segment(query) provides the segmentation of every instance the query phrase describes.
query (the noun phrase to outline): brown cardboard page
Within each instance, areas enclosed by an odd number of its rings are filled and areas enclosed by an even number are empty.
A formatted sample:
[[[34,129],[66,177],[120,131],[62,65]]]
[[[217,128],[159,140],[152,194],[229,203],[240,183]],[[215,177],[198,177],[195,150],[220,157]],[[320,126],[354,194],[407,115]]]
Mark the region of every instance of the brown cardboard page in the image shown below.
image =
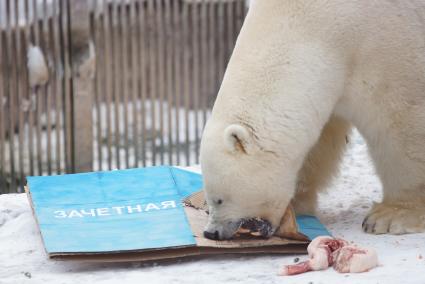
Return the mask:
[[[230,248],[242,248],[268,246],[295,244],[304,244],[308,242],[308,240],[305,236],[298,232],[298,227],[295,220],[295,215],[291,207],[286,212],[282,220],[282,223],[276,235],[268,239],[258,238],[237,238],[227,241],[216,241],[207,239],[203,237],[203,231],[208,219],[207,204],[205,200],[204,192],[201,191],[193,194],[184,200],[185,206],[185,211],[198,246],[203,247]]]
[[[201,210],[186,206],[185,211],[187,216],[195,238],[198,247],[221,248],[239,248],[260,247],[281,245],[296,244],[305,244],[305,241],[292,240],[275,236],[268,239],[258,238],[247,238],[235,239],[223,241],[216,241],[207,239],[203,237],[203,231],[205,226],[207,222],[208,216],[206,212]]]

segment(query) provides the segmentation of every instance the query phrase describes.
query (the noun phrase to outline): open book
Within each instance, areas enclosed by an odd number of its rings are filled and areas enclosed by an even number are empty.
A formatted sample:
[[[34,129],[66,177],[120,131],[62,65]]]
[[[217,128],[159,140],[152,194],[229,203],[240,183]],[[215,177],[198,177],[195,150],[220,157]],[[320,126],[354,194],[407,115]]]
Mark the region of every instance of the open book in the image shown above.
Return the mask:
[[[308,241],[317,236],[329,234],[322,224],[313,216],[297,216],[296,221],[299,233],[307,238],[303,240],[294,240],[278,237],[273,237],[269,239],[253,238],[236,239],[228,241],[214,241],[203,238],[203,232],[208,216],[206,211],[192,204],[200,201],[201,195],[195,193],[202,189],[202,177],[198,174],[173,167],[158,167],[42,177],[27,177],[27,193],[39,228],[46,252],[50,258],[63,259],[76,259],[84,261],[112,261],[153,260],[212,254],[237,253],[288,253],[305,252]]]

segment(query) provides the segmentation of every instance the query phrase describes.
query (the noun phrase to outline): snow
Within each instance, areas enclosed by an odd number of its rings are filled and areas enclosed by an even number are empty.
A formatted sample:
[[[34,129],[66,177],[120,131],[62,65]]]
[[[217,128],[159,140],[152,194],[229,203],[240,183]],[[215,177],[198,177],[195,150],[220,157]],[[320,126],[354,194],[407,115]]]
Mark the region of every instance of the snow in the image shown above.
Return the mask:
[[[381,199],[381,185],[375,174],[367,152],[366,144],[356,131],[350,141],[350,149],[346,154],[340,175],[328,192],[320,197],[320,212],[318,216],[334,236],[344,238],[366,247],[373,247],[377,250],[380,266],[367,273],[359,274],[340,274],[333,269],[294,276],[281,277],[277,275],[283,264],[291,264],[296,256],[304,260],[307,255],[247,256],[219,256],[144,264],[138,263],[94,264],[48,260],[42,246],[35,222],[24,194],[0,195],[0,284],[39,283],[189,283],[321,283],[425,283],[425,234],[417,234],[397,236],[381,235],[369,235],[361,232],[361,222],[373,202]]]

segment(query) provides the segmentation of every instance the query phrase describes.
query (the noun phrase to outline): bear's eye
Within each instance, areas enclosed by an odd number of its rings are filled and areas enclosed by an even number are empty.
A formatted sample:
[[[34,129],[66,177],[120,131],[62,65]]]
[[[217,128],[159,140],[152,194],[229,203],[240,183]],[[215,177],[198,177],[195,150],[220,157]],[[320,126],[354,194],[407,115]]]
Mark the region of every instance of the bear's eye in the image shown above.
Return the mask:
[[[219,205],[223,203],[222,199],[219,199],[215,202]]]

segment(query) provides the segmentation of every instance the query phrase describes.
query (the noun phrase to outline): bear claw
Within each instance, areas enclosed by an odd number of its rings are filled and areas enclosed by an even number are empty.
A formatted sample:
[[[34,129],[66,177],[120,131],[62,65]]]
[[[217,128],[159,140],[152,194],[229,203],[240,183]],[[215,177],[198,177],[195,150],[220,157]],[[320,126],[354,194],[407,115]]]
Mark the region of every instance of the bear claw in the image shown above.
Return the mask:
[[[363,232],[374,234],[383,234],[387,233],[394,234],[417,233],[425,231],[425,209],[419,208],[404,208],[400,206],[381,204],[376,204],[364,220],[362,224]]]

